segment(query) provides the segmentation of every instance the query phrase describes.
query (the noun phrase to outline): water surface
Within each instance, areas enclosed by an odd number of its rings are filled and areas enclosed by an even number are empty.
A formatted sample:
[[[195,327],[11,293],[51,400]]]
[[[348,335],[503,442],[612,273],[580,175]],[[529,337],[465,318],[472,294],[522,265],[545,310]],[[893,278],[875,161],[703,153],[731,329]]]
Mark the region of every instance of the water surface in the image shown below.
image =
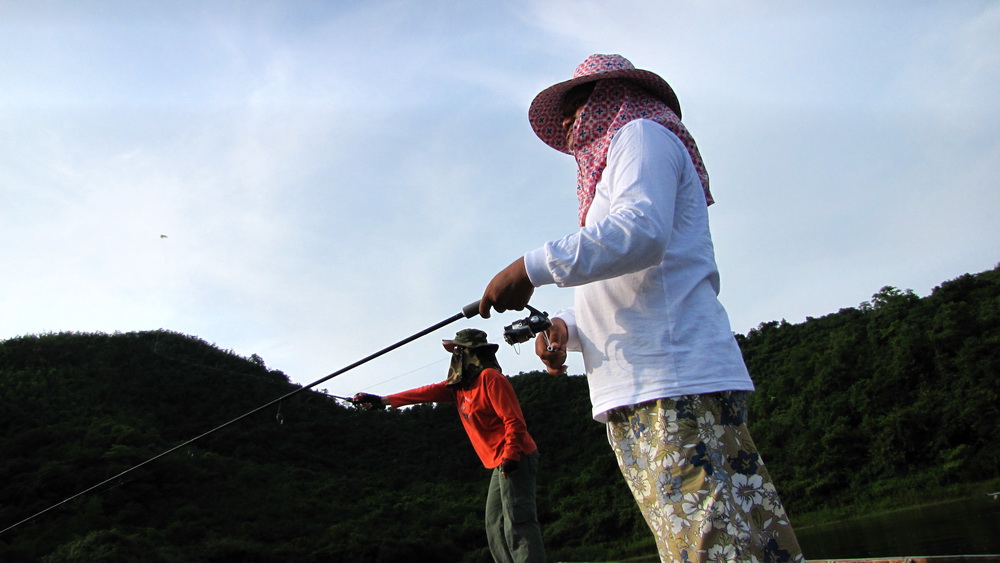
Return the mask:
[[[1000,554],[1000,502],[984,494],[982,497],[922,506],[815,526],[796,528],[796,535],[807,559],[961,555]]]

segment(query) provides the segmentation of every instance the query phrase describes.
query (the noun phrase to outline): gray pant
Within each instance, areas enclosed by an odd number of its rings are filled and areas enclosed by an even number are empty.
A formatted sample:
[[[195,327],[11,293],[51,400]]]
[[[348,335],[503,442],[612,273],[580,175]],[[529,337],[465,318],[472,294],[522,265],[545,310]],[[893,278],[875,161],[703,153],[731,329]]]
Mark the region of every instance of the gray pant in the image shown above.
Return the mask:
[[[537,517],[535,497],[536,478],[539,456],[537,451],[521,458],[518,469],[505,479],[499,467],[493,470],[486,504],[485,518],[486,530],[490,550],[496,563],[542,563],[546,561],[540,526]]]

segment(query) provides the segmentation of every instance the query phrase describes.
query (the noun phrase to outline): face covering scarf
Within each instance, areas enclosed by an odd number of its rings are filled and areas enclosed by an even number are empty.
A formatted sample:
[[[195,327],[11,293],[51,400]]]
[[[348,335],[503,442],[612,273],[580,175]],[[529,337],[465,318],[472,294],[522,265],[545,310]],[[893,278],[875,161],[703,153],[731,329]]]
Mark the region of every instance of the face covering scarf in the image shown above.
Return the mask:
[[[483,370],[488,368],[501,369],[491,353],[478,353],[472,349],[458,347],[453,351],[445,386],[453,388],[457,387],[463,388],[471,384]]]
[[[708,174],[695,141],[676,115],[665,103],[651,96],[631,81],[618,79],[599,80],[573,126],[575,136],[573,153],[578,165],[578,177],[579,223],[583,226],[596,191],[596,186],[607,163],[607,154],[613,136],[628,123],[637,119],[649,119],[662,125],[674,133],[686,147],[702,184],[707,205],[712,205],[714,201],[709,190]]]
[[[478,375],[483,369],[476,356],[470,349],[458,347],[453,351],[446,382],[446,386],[451,387],[461,387],[473,379],[473,374]]]

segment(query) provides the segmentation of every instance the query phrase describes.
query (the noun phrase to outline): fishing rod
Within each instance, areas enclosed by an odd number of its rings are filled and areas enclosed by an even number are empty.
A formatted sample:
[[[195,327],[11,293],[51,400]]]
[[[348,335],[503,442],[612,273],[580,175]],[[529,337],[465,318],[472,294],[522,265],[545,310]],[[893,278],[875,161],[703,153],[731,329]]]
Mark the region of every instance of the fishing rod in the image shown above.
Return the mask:
[[[353,398],[336,395],[327,393],[326,395],[329,397],[342,401],[353,404],[357,404]]]
[[[163,457],[248,417],[344,373],[458,320],[472,318],[479,315],[479,300],[464,306],[461,311],[429,327],[380,350],[309,384],[288,393],[184,442],[92,486],[22,520],[1,530],[1,535],[52,510],[107,484],[120,479],[125,475]]]

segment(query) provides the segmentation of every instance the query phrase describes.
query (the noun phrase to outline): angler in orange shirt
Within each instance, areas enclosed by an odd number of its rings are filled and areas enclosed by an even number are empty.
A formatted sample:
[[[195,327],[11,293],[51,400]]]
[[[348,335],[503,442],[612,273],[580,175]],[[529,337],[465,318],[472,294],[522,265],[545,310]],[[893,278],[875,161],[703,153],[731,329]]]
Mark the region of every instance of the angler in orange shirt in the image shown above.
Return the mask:
[[[528,432],[519,402],[513,388],[497,362],[495,355],[498,345],[488,343],[486,333],[476,329],[465,329],[458,332],[453,340],[443,340],[444,348],[453,354],[446,381],[386,396],[358,393],[352,400],[364,408],[383,408],[387,405],[397,408],[406,405],[434,402],[456,402],[462,424],[474,448],[485,467],[493,470],[486,505],[486,531],[491,553],[497,563],[533,563],[546,561],[536,509],[535,494],[538,454],[536,445]]]

